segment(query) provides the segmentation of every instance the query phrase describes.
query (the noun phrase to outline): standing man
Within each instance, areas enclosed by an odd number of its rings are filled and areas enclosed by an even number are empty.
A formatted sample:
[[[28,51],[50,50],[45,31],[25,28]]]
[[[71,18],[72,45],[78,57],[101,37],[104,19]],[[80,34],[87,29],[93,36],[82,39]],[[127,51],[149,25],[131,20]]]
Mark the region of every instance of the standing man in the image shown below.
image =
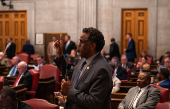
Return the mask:
[[[111,41],[109,53],[110,57],[110,61],[112,58],[113,57],[118,57],[120,59],[119,47],[115,41],[114,37],[113,39],[112,37]]]
[[[7,56],[10,60],[11,59],[15,56],[16,46],[12,41],[12,38],[9,37],[7,40],[6,49],[5,47],[4,54],[7,54]]]
[[[70,36],[68,35],[66,35],[65,38],[65,42],[63,48],[63,52],[65,55],[69,55],[70,54],[72,49],[75,49],[76,51],[77,47],[76,44],[74,44],[76,43],[70,40]]]
[[[34,54],[35,52],[34,53],[34,49],[33,45],[30,44],[30,40],[26,40],[26,44],[24,46],[23,44],[22,52],[27,52],[25,53],[29,54],[30,57],[30,54]]]
[[[111,93],[113,85],[112,80],[112,74],[110,70],[110,66],[100,53],[105,44],[104,36],[103,35],[98,29],[90,27],[91,28],[84,28],[80,37],[80,42],[78,43],[78,47],[77,51],[81,54],[82,59],[79,62],[75,67],[73,73],[73,75],[71,81],[70,80],[67,75],[67,82],[63,79],[62,81],[61,90],[67,97],[66,107],[70,109],[111,109]],[[66,72],[66,62],[65,62],[62,50],[62,38],[60,35],[60,43],[58,40],[55,44],[57,55],[56,59],[54,60],[59,69],[63,72]]]
[[[56,55],[56,50],[55,52],[54,46],[56,39],[55,35],[54,37],[53,35],[52,39],[51,43],[50,41],[47,48],[47,52],[50,65],[52,62],[53,64],[53,59]]]
[[[126,53],[127,59],[128,57],[128,62],[134,62],[135,57],[136,59],[136,54],[135,43],[133,39],[132,38],[132,34],[130,33],[129,32],[126,36],[126,37],[129,41],[127,49],[124,49],[124,50]]]

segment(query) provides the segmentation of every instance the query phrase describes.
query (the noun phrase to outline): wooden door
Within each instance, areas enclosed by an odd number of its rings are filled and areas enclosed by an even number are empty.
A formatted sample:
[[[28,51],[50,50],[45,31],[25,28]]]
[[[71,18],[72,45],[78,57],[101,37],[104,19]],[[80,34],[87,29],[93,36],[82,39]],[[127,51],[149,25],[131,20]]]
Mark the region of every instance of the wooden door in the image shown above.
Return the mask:
[[[147,53],[148,51],[148,13],[147,9],[123,9],[122,12],[122,39],[121,43],[122,41],[121,48],[121,53],[124,53],[124,48],[127,48],[128,44],[128,40],[126,39],[126,35],[127,33],[131,33],[136,45],[136,53],[138,57],[142,52],[144,49]]]
[[[9,36],[10,37],[13,39],[13,43],[17,44],[16,45],[16,53],[17,53],[21,52],[23,45],[24,45],[27,38],[27,15],[26,11],[11,11],[7,12],[9,11],[1,12],[0,10],[0,50],[3,51],[5,50],[6,40]]]

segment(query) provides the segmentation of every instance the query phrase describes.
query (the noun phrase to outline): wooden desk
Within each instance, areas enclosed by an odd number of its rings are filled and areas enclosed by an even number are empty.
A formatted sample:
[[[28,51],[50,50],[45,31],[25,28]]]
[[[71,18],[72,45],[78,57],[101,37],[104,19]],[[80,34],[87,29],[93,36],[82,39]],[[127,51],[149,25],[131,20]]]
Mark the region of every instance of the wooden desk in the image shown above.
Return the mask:
[[[17,98],[23,101],[24,100],[26,100],[26,94],[27,88],[25,88],[23,84],[19,84],[21,85],[15,86],[10,87],[13,88],[15,91],[17,95]]]
[[[38,87],[36,93],[36,97],[40,99],[44,99],[51,103],[54,103],[56,101],[54,99],[55,95],[54,97],[55,85],[55,81],[54,77],[50,77],[50,78],[43,79],[39,79]]]
[[[2,73],[7,67],[3,65],[1,65],[0,68],[0,75],[2,75]]]
[[[6,80],[7,79],[9,83],[9,85],[13,85],[17,77],[15,76],[9,76],[11,77],[4,76]]]

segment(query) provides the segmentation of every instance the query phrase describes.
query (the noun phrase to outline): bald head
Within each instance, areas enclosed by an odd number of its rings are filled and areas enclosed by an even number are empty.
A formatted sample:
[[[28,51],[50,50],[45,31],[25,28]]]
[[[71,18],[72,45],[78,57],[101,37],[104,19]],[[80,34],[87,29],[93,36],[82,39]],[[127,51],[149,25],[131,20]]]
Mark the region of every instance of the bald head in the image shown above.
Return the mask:
[[[126,55],[122,55],[121,58],[121,62],[124,66],[127,62],[127,60],[128,60]]]
[[[17,69],[20,74],[24,73],[27,69],[27,65],[26,62],[22,61],[18,64],[18,68]]]
[[[0,52],[0,59],[1,61],[4,57],[4,53],[2,52]]]

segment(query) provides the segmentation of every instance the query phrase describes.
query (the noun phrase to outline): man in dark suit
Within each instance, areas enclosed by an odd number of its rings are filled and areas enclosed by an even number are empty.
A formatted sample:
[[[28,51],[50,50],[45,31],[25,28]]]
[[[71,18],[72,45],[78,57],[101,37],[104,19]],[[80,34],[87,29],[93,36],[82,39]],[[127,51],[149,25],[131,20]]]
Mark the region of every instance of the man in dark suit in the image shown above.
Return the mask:
[[[159,86],[166,88],[169,88],[170,90],[170,83],[169,74],[169,70],[165,68],[163,68],[159,70],[157,75],[158,79],[160,82]]]
[[[35,70],[39,71],[39,67],[45,65],[44,58],[43,56],[38,56],[37,59],[37,63],[33,65],[34,69],[37,69]]]
[[[112,37],[110,47],[109,53],[110,59],[111,61],[112,57],[118,57],[120,59],[119,47],[115,41],[114,37],[113,39]]]
[[[134,65],[133,63],[129,62],[128,61],[127,56],[123,54],[121,57],[121,61],[120,66],[128,70],[129,68],[131,72],[131,74],[135,74]]]
[[[27,70],[27,64],[23,61],[21,61],[18,65],[18,69],[17,67],[19,74],[14,84],[14,86],[16,86],[20,84],[22,84],[26,87],[28,91],[31,89],[32,85],[32,77],[31,73]]]
[[[119,59],[118,57],[113,57],[111,61],[111,63],[115,65],[115,68],[114,73],[119,80],[127,80],[127,73],[126,69],[125,69],[120,66]]]
[[[90,27],[91,28],[84,28],[82,34],[80,38],[80,42],[79,42],[77,51],[80,53],[82,58],[76,66],[75,66],[71,80],[67,77],[67,82],[63,79],[62,81],[61,90],[67,97],[66,107],[70,109],[111,109],[111,93],[113,85],[112,84],[112,76],[109,65],[107,62],[100,53],[105,43],[104,37],[100,31],[98,29]],[[57,55],[56,59],[54,60],[58,67],[62,72],[66,72],[66,63],[63,56],[62,49],[62,39],[60,39],[60,43],[58,40],[55,44]]]
[[[7,42],[6,47],[4,51],[4,54],[7,54],[7,56],[10,60],[11,59],[15,56],[16,46],[12,41],[12,38],[9,37],[7,40],[8,44]]]
[[[76,43],[70,40],[70,36],[68,35],[66,35],[65,38],[65,42],[63,46],[63,52],[65,55],[69,55],[72,49],[75,49],[76,51],[77,47],[76,44],[74,44]]]
[[[7,88],[3,88],[0,92],[0,108],[3,109],[34,109],[32,107],[25,103],[21,101],[16,98],[17,96],[15,90],[9,87],[5,87]]]
[[[34,53],[34,49],[33,45],[30,44],[30,40],[26,40],[26,44],[24,46],[23,44],[22,52],[27,52],[25,53],[29,54],[30,57],[30,54],[34,54],[35,52]]]
[[[142,72],[144,73],[140,73],[137,80],[137,86],[130,89],[122,102],[119,104],[118,109],[155,109],[155,108],[157,104],[160,100],[160,91],[156,88],[152,87],[148,84],[150,84],[150,77],[151,79],[150,74]]]
[[[132,34],[130,33],[128,33],[126,37],[129,41],[129,43],[127,49],[124,49],[124,50],[126,53],[127,59],[128,57],[128,62],[134,62],[134,60],[136,57],[136,52],[135,43],[133,39],[132,38]]]
[[[20,62],[20,58],[17,56],[16,56],[12,58],[12,66],[14,66],[9,69],[9,73],[8,73],[7,77],[14,76],[18,76],[19,73],[17,69],[18,67],[18,63]]]

